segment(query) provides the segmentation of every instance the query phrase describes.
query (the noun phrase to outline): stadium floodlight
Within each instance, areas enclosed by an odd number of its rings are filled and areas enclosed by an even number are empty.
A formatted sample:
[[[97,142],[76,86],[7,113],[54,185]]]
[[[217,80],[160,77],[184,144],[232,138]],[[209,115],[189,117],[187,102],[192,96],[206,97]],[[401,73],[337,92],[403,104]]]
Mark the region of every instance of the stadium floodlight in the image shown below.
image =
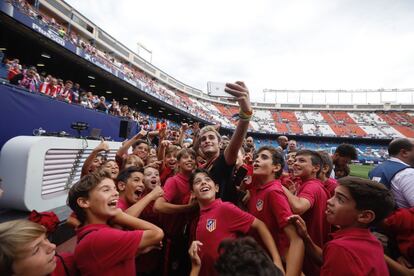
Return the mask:
[[[50,55],[46,53],[42,53],[41,56],[42,57],[49,59],[52,57]]]

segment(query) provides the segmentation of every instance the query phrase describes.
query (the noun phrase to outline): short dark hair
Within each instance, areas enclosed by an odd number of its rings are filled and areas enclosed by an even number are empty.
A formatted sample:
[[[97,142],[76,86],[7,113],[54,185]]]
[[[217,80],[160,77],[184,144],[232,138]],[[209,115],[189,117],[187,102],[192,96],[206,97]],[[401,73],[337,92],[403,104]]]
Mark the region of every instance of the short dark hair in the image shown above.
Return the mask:
[[[196,175],[200,173],[203,173],[210,177],[212,179],[213,179],[209,171],[203,168],[197,168],[191,175],[189,179],[189,182],[191,190],[192,190],[194,180]],[[216,185],[218,185],[217,182]]]
[[[315,166],[319,165],[320,169],[318,171],[316,175],[318,177],[320,172],[322,168],[323,163],[321,155],[317,152],[312,150],[304,149],[296,152],[296,157],[303,155],[304,156],[310,156],[311,158],[312,165]]]
[[[283,274],[274,264],[270,258],[252,237],[245,237],[244,238],[234,239],[227,239],[221,242],[218,248],[220,255],[215,264],[215,268],[220,276],[231,276],[235,275],[240,276],[278,276]]]
[[[413,147],[413,145],[409,139],[405,138],[398,138],[391,141],[388,147],[388,152],[390,156],[395,156],[399,154],[401,150],[404,150],[411,151]]]
[[[262,146],[257,150],[256,154],[258,154],[263,151],[267,150],[268,151],[272,154],[272,164],[275,165],[280,164],[281,168],[280,170],[275,173],[275,177],[278,178],[280,177],[283,172],[283,170],[285,163],[284,158],[280,151],[279,151],[275,148],[271,146]]]
[[[104,152],[100,152],[95,156],[98,157],[102,158],[102,164],[108,160],[107,158],[107,154]]]
[[[326,165],[330,168],[329,169],[326,173],[325,175],[329,178],[332,172],[333,168],[333,162],[331,156],[325,151],[318,151],[319,154],[321,158],[322,162],[322,167]]]
[[[135,149],[138,145],[142,144],[142,143],[147,145],[148,149],[148,151],[150,150],[150,146],[148,142],[144,140],[140,139],[138,140],[132,145],[132,149]]]
[[[395,202],[391,191],[387,189],[384,185],[374,181],[353,176],[348,176],[339,179],[338,181],[339,185],[347,188],[353,199],[356,203],[356,208],[359,210],[372,210],[375,214],[375,220],[369,225],[374,225],[380,222],[387,217],[390,212],[395,208]]]
[[[244,153],[243,154],[249,153],[253,153],[255,152],[255,148],[254,145],[246,145],[248,144],[244,145],[240,148],[243,149]]]
[[[355,160],[358,158],[358,154],[355,147],[352,145],[343,143],[336,148],[335,153],[342,157],[348,157],[352,159],[350,160]]]
[[[336,176],[336,173],[337,175],[339,171],[342,171],[344,175],[345,176],[341,176],[341,178],[349,175],[350,173],[350,167],[347,165],[343,165],[345,166],[335,166],[334,171]]]
[[[116,179],[116,183],[120,182],[121,181],[125,183],[126,183],[129,178],[131,175],[132,174],[136,172],[140,172],[140,173],[144,174],[144,169],[136,166],[132,166],[122,170],[118,175]]]
[[[109,173],[103,170],[99,171],[90,173],[82,178],[76,183],[71,187],[68,193],[67,204],[72,210],[76,215],[78,220],[83,224],[86,220],[86,214],[83,208],[80,207],[77,202],[77,199],[81,197],[88,198],[90,191],[100,184],[103,180],[107,178],[112,179]]]

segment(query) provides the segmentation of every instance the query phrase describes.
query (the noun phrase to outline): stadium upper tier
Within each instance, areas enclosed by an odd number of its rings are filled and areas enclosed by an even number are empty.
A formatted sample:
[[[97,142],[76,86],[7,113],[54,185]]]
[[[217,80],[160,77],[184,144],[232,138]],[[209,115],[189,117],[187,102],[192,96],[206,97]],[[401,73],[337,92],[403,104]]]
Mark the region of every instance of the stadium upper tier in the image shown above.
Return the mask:
[[[210,123],[219,123],[226,128],[233,128],[237,117],[238,109],[236,103],[223,99],[213,98],[199,90],[184,84],[171,77],[143,59],[106,33],[65,2],[57,0],[38,0],[39,5],[35,7],[24,1],[2,1],[0,8],[6,14],[28,27],[34,32],[39,33],[85,60],[149,95],[179,109],[186,114],[190,114]],[[250,125],[250,131],[264,133],[279,133],[295,135],[357,137],[376,138],[413,137],[414,113],[405,110],[413,110],[414,105],[410,104],[344,105],[320,105],[302,104],[254,103],[254,115]],[[110,97],[118,97],[115,93]]]

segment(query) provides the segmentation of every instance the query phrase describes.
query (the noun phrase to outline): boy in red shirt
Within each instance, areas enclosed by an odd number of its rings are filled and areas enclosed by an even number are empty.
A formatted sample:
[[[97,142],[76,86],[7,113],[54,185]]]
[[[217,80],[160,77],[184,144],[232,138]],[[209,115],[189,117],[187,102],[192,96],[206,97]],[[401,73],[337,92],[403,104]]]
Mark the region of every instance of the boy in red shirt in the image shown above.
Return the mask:
[[[196,164],[196,154],[193,149],[184,148],[178,152],[177,157],[179,172],[174,176],[167,179],[164,188],[164,196],[157,199],[154,204],[154,211],[161,214],[161,222],[167,238],[167,256],[170,274],[174,273],[178,275],[188,274],[189,268],[189,263],[185,263],[187,254],[186,250],[189,241],[188,232],[184,233],[188,226],[196,215],[197,204],[191,200],[191,191],[189,183],[189,179],[191,174],[195,168]],[[169,249],[171,249],[170,253],[168,254]]]
[[[331,235],[333,239],[324,246],[322,251],[320,247],[314,243],[307,231],[305,222],[298,216],[292,216],[291,220],[297,228],[299,234],[303,237],[306,247],[306,254],[310,256],[317,264],[322,265],[321,270],[321,275],[333,275],[337,276],[346,275],[360,275],[385,276],[389,274],[384,258],[384,252],[381,244],[376,237],[371,234],[368,228],[382,221],[394,208],[394,200],[391,193],[382,185],[374,181],[349,176],[338,180],[339,185],[335,190],[335,195],[327,201],[326,217],[329,223],[336,225],[341,229]]]
[[[122,170],[117,177],[117,187],[120,194],[118,202],[118,207],[122,209],[126,213],[134,217],[138,217],[154,224],[160,227],[159,218],[153,211],[153,202],[159,197],[163,196],[163,189],[158,185],[152,190],[147,190],[143,182],[144,176],[144,169],[137,167],[129,167],[129,168]],[[136,269],[138,273],[155,274],[160,271],[161,254],[160,250],[154,250],[146,254],[139,256],[136,261]]]
[[[191,247],[195,248],[195,252],[200,251],[200,256],[201,262],[200,266],[194,265],[192,270],[191,275],[207,275],[212,276],[217,274],[214,268],[214,264],[218,257],[218,248],[221,241],[228,238],[235,238],[240,234],[245,234],[251,230],[257,231],[265,247],[270,254],[275,265],[284,272],[279,254],[271,234],[264,223],[250,214],[241,210],[233,204],[228,202],[222,202],[221,199],[216,199],[216,194],[219,188],[214,182],[207,171],[203,169],[197,169],[191,176],[190,181],[192,193],[198,201],[200,208],[200,217],[197,225],[196,238]]]
[[[157,199],[154,205],[154,210],[164,214],[172,214],[169,217],[171,224],[167,226],[166,232],[167,236],[171,236],[182,235],[181,227],[185,225],[185,220],[182,214],[184,213],[188,213],[196,209],[196,204],[191,202],[190,203],[191,191],[189,183],[189,179],[195,167],[196,163],[195,159],[196,157],[194,150],[185,148],[181,150],[177,155],[177,159],[179,171],[176,175],[168,179],[164,187],[164,196]]]
[[[322,182],[329,193],[330,197],[334,196],[335,189],[338,185],[337,180],[334,178],[330,177],[332,173],[333,169],[333,162],[331,157],[327,152],[323,151],[318,151],[322,159],[322,164],[321,171],[319,175],[319,178]]]
[[[141,160],[145,163],[147,163],[147,159],[149,156],[150,148],[151,148],[148,142],[149,141],[141,140],[146,138],[146,137],[152,133],[150,133],[142,129],[141,130],[141,131],[130,139],[124,142],[120,148],[118,150],[116,154],[115,159],[120,167],[121,167],[124,162],[124,159],[127,157],[129,148],[132,147],[132,154],[136,155],[141,158]]]
[[[281,182],[277,178],[283,173],[284,162],[282,154],[278,152],[275,148],[268,146],[264,146],[259,149],[256,155],[253,165],[253,171],[254,185],[250,191],[250,198],[247,205],[249,213],[264,222],[271,232],[276,243],[281,256],[286,262],[286,270],[289,275],[300,275],[304,253],[304,245],[302,240],[297,234],[293,225],[288,223],[288,219],[292,214],[287,197],[283,191]]]
[[[301,186],[298,189],[296,195],[292,194],[289,190],[284,187],[283,188],[293,212],[295,214],[300,214],[306,223],[309,233],[313,240],[318,246],[322,246],[327,241],[330,230],[330,226],[325,217],[326,203],[329,197],[329,193],[325,188],[322,182],[317,178],[320,172],[322,161],[320,156],[317,152],[310,150],[301,150],[297,152],[293,169],[294,176],[300,177],[302,182]],[[306,256],[305,258],[303,268],[305,275],[319,275],[318,267],[312,264],[312,263]]]
[[[293,166],[295,161],[296,155],[297,150],[291,150],[286,156],[287,172],[285,171],[279,178],[283,186],[285,186],[290,191],[294,194],[295,194],[297,189],[301,184],[301,178],[299,177],[295,177],[293,174]]]
[[[77,231],[78,243],[75,249],[75,262],[82,275],[135,275],[135,256],[146,251],[159,244],[163,237],[163,231],[154,225],[124,213],[117,206],[119,195],[114,182],[106,171],[92,173],[84,177],[77,183],[71,187],[68,196],[68,204],[75,213],[81,223],[81,227]],[[124,231],[110,227],[109,222],[118,224],[136,230],[128,231]]]
[[[144,169],[144,177],[143,182],[147,190],[153,190],[155,187],[160,186],[161,188],[161,184],[159,172],[155,167],[150,166],[146,166]]]
[[[117,186],[119,193],[118,207],[128,214],[135,217],[139,217],[141,213],[146,207],[149,204],[164,194],[162,188],[159,186],[157,186],[147,194],[145,186],[143,182],[144,176],[144,171],[142,168],[134,167],[130,167],[120,172],[117,178]]]
[[[175,145],[172,145],[170,141],[166,140],[163,140],[160,145],[158,153],[158,159],[163,161],[160,170],[161,187],[165,185],[167,179],[173,176],[174,176],[176,168],[177,168],[177,153],[179,152],[180,148]]]
[[[389,234],[395,237],[399,251],[401,255],[399,259],[408,267],[414,268],[414,207],[412,208],[399,208],[388,217],[384,221],[383,225],[382,225]]]

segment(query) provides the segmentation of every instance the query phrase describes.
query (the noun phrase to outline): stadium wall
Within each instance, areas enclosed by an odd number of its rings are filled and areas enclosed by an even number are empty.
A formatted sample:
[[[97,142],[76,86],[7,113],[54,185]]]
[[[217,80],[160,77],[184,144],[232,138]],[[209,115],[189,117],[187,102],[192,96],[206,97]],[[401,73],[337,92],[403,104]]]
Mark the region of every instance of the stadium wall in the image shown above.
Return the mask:
[[[25,135],[33,135],[33,130],[40,127],[48,132],[65,132],[72,136],[77,136],[77,132],[71,128],[71,123],[80,121],[88,123],[89,129],[82,132],[82,136],[87,136],[92,128],[102,129],[101,137],[111,137],[112,140],[119,141],[123,139],[118,137],[121,118],[113,116],[94,110],[90,110],[83,107],[62,102],[37,93],[31,93],[21,89],[3,84],[0,87],[0,102],[3,103],[0,112],[0,124],[2,127],[0,138],[0,148],[4,145],[6,141],[16,136]],[[137,125],[134,121],[131,128],[130,137],[138,131]]]

